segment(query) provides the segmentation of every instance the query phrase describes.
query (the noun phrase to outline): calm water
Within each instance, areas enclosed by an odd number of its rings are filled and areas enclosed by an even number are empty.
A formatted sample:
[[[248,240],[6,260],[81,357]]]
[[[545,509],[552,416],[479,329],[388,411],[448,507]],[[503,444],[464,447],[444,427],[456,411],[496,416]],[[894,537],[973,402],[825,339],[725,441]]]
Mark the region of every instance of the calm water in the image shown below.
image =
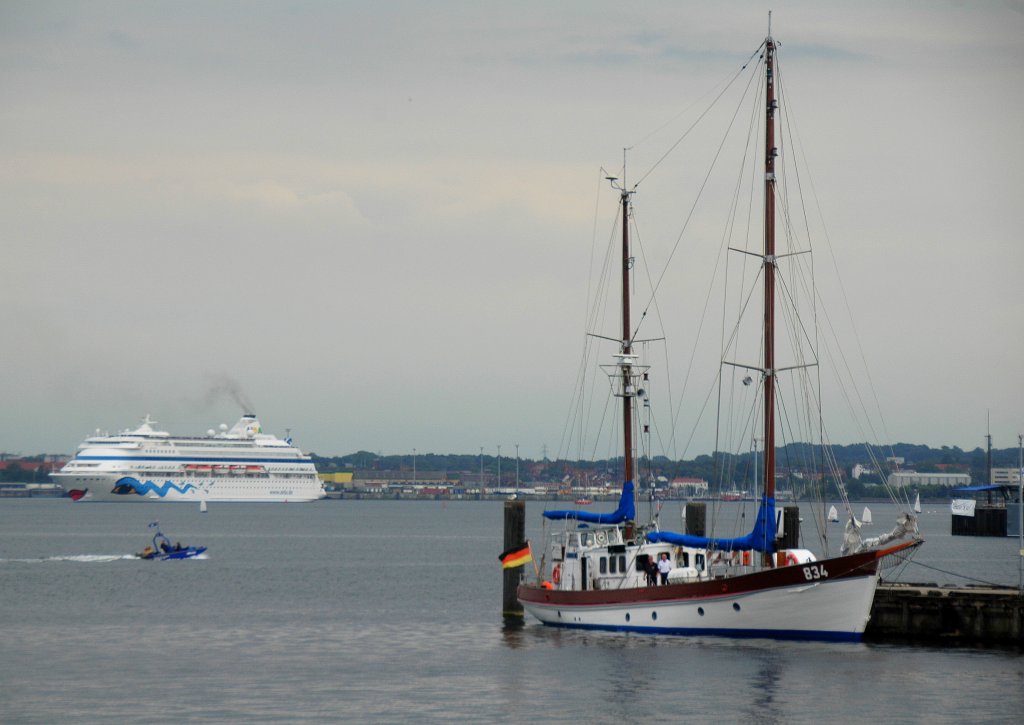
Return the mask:
[[[503,628],[501,617],[501,502],[408,502],[350,501],[295,505],[216,504],[205,514],[185,504],[73,504],[69,501],[7,500],[0,503],[0,723],[337,722],[785,722],[1016,722],[1024,702],[1024,657],[1012,651],[881,645],[845,645],[660,637],[553,630],[531,622],[521,628]],[[950,538],[948,509],[922,515],[927,544],[917,561],[899,575],[907,581],[959,581],[948,570],[995,582],[1017,585],[1016,540]],[[121,558],[147,544],[147,523],[157,517],[172,540],[209,546],[208,559],[178,562],[150,562]],[[540,531],[540,505],[528,505],[528,532],[536,541]],[[891,517],[888,506],[873,506],[876,534]],[[662,525],[671,529],[679,514],[665,507]]]

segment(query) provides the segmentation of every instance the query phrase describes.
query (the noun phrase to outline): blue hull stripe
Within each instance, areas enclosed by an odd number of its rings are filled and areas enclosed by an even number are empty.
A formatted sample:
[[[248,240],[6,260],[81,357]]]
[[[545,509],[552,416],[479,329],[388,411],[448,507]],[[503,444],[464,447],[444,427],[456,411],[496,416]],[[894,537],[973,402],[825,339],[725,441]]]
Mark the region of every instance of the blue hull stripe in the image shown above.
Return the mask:
[[[119,480],[116,485],[130,485],[138,495],[145,495],[150,492],[156,493],[161,498],[165,497],[169,491],[173,489],[181,494],[187,493],[195,488],[192,484],[186,484],[180,487],[171,481],[165,481],[165,483],[158,485],[151,481],[141,483],[136,479],[130,477],[126,477]]]
[[[782,630],[687,628],[590,625],[569,623],[551,623],[545,622],[544,625],[569,629],[576,629],[627,632],[642,634],[650,634],[692,636],[711,636],[748,639],[753,638],[784,640],[842,642],[862,642],[862,633],[827,631]]]
[[[279,459],[275,458],[253,458],[249,457],[239,458],[229,458],[221,457],[217,458],[184,456],[173,457],[153,456],[142,456],[134,457],[82,455],[76,456],[74,460],[92,460],[132,462],[137,461],[165,461],[179,463],[201,462],[208,463],[307,463],[312,464],[312,458]]]

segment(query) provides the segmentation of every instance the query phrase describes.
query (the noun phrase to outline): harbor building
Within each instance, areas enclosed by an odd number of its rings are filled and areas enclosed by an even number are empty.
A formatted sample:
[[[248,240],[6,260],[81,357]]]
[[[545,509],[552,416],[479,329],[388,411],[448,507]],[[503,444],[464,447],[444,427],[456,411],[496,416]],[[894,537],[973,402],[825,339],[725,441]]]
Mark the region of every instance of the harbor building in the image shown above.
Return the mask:
[[[994,485],[999,485],[1018,486],[1020,483],[1020,469],[1016,468],[991,468],[991,479],[990,483]]]
[[[970,474],[966,473],[917,472],[911,471],[899,471],[888,474],[888,482],[890,486],[900,488],[924,486],[942,486],[952,488],[971,485]]]

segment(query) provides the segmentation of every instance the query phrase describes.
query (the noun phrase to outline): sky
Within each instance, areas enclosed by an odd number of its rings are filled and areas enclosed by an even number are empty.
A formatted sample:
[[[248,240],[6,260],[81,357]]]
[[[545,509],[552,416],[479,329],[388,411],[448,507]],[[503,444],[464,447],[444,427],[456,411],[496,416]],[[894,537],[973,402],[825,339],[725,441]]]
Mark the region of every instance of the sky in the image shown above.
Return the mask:
[[[601,169],[618,169],[628,146],[642,169],[662,151],[651,135],[738,69],[765,37],[769,8],[790,95],[800,100],[803,140],[849,299],[884,420],[884,441],[975,448],[991,428],[995,447],[1013,447],[1024,428],[1024,182],[1023,3],[1018,1],[704,2],[347,2],[70,2],[6,0],[0,4],[0,240],[5,270],[0,288],[0,452],[69,454],[92,431],[133,428],[146,413],[175,433],[199,434],[252,408],[266,429],[319,454],[478,453],[553,457],[561,447],[581,350],[596,205],[615,206],[614,192],[598,193]],[[834,442],[856,443],[858,431],[838,428]],[[687,457],[713,449],[707,437],[693,442]]]

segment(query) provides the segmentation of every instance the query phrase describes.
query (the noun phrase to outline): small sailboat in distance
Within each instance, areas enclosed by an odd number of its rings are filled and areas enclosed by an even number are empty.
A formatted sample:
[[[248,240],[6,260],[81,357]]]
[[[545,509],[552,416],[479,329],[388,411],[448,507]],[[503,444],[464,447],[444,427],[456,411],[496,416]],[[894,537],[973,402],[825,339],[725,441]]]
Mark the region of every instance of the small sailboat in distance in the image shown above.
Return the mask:
[[[829,508],[828,514],[828,521],[833,523],[839,521],[838,511],[834,505]]]
[[[865,525],[872,525],[872,514],[869,508],[865,506],[862,515],[861,519],[861,523]]]
[[[913,509],[915,513],[921,513],[921,509],[920,496],[919,492],[915,495],[915,500],[913,505]]]

